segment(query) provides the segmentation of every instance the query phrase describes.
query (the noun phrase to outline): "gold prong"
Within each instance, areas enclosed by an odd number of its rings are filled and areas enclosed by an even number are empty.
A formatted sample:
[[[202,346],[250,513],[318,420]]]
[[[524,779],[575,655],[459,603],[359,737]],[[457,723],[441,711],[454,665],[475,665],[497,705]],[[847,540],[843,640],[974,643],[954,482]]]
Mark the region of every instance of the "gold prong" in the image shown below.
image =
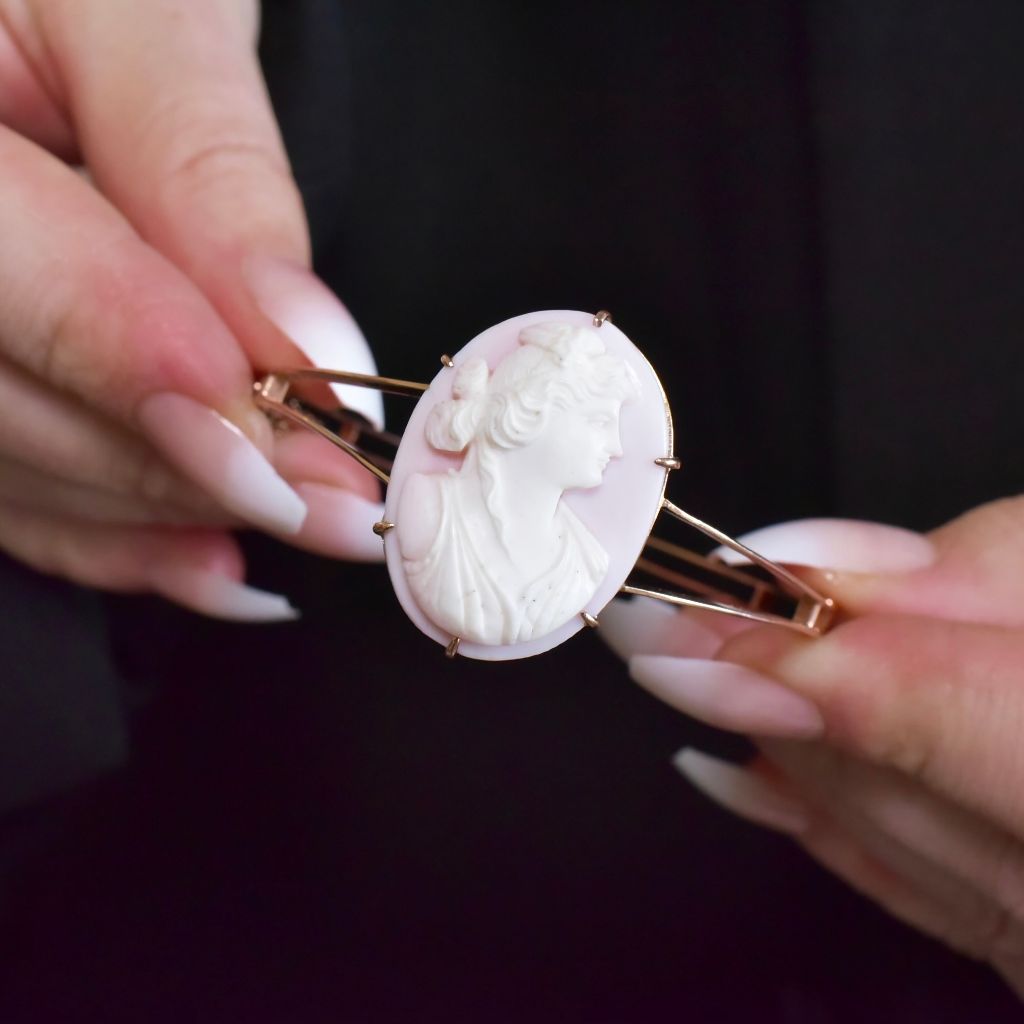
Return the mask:
[[[268,402],[275,403],[284,403],[288,395],[290,384],[287,374],[281,373],[269,373],[261,379],[254,382],[253,389],[256,395]]]
[[[581,611],[580,615],[585,625],[591,629],[595,629],[599,627],[599,622],[597,618],[587,611]]]
[[[600,310],[593,316],[593,325],[599,329],[605,322],[612,322],[613,320],[612,314],[606,310]]]
[[[671,470],[675,470],[681,468],[681,461],[674,456],[658,457],[654,461],[656,465]]]
[[[383,520],[373,524],[372,529],[375,535],[382,537],[389,531],[395,527],[395,523]]]
[[[445,656],[450,659],[455,657],[458,652],[460,644],[460,637],[454,636],[445,648]]]
[[[453,367],[454,364],[451,356],[447,354],[443,354],[440,358],[441,363],[445,366],[449,368]]]

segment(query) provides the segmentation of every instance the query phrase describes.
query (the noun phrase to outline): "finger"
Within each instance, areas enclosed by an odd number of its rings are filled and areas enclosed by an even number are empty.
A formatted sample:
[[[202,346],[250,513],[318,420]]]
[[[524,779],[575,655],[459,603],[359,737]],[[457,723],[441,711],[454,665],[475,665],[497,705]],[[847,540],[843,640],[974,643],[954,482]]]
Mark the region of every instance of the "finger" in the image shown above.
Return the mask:
[[[96,523],[147,525],[207,526],[225,529],[238,527],[239,523],[208,499],[191,508],[170,500],[152,500],[140,495],[114,493],[108,489],[70,482],[44,473],[16,461],[0,458],[0,499],[10,506],[33,512],[56,515]]]
[[[925,536],[897,528],[849,520],[803,520],[757,530],[740,538],[741,542],[773,561],[827,571],[799,573],[813,586],[836,599],[846,615],[863,615],[876,610],[1014,626],[1024,624],[1024,496],[997,500],[976,508]],[[741,564],[744,557],[731,549],[721,548],[714,552],[730,564]]]
[[[104,526],[49,516],[38,516],[0,505],[0,548],[38,570],[87,586],[123,592],[153,592],[203,615],[237,621],[282,621],[296,618],[296,613],[284,597],[246,586],[242,581],[243,559],[235,541],[226,533],[208,530],[177,530],[155,527]]]
[[[0,122],[66,160],[76,156],[76,148],[69,120],[53,97],[52,84],[43,78],[39,69],[47,63],[38,45],[38,34],[34,32],[25,4],[0,3]]]
[[[971,931],[988,937],[986,956],[1011,956],[1024,953],[1022,922],[1024,915],[1024,848],[1015,836],[894,772],[853,759],[821,744],[763,742],[763,754],[793,783],[880,857],[888,866],[902,869],[950,905],[958,905],[967,919],[973,906],[976,920]]]
[[[41,478],[47,477],[93,491],[104,492],[125,502],[140,499],[155,509],[166,504],[169,515],[186,511],[202,513],[209,522],[229,522],[221,508],[206,492],[174,470],[143,437],[103,416],[71,396],[57,392],[0,357],[0,460],[30,468]]]
[[[655,696],[684,713],[714,727],[754,736],[774,736],[792,739],[815,739],[824,733],[824,722],[821,714],[812,701],[744,666],[701,658],[682,658],[660,655],[636,655],[629,659],[630,676]]]
[[[1024,496],[990,502],[968,512],[931,533],[928,539],[937,552],[934,564],[922,574],[894,579],[868,577],[849,580],[842,591],[850,610],[892,611],[1009,626],[1024,626]]]
[[[936,872],[921,872],[918,860],[897,854],[876,836],[868,836],[859,826],[852,828],[834,816],[832,808],[822,808],[802,786],[780,776],[775,767],[761,757],[743,768],[692,750],[685,750],[674,759],[682,775],[702,793],[727,810],[747,820],[789,834],[822,865],[897,918],[971,956],[987,958],[1002,947],[1002,915],[974,891],[951,883]]]
[[[10,470],[0,482],[0,491],[22,507],[93,521],[238,526],[238,521],[177,472],[146,441],[67,395],[60,394],[0,359],[0,460],[8,452],[19,468]],[[381,561],[384,547],[371,528],[384,516],[377,482],[349,457],[339,458],[330,443],[306,431],[291,431],[276,444],[275,461],[282,478],[292,483],[308,511],[300,532],[289,537],[292,544],[313,552],[358,561]]]
[[[1024,750],[1019,740],[1020,723],[1024,717],[1020,676],[1024,658],[1024,638],[1017,632],[996,627],[891,615],[855,619],[814,640],[786,635],[784,631],[763,626],[726,642],[717,658],[746,668],[751,677],[782,686],[813,704],[821,715],[827,742],[872,763],[896,769],[951,799],[993,819],[1018,836],[1024,832]]]
[[[4,170],[4,187],[0,194],[0,236],[20,244],[0,246],[0,346],[13,362],[56,389],[73,394],[98,411],[143,433],[171,464],[214,496],[225,508],[249,522],[283,533],[296,532],[305,514],[303,503],[240,427],[269,445],[267,421],[252,407],[250,364],[229,331],[201,294],[177,269],[143,243],[107,202],[58,161],[8,130],[0,128],[0,165]]]
[[[844,581],[858,579],[864,573],[915,574],[933,563],[937,554],[927,537],[895,527],[850,520],[813,519],[775,525],[743,535],[738,540],[770,560],[792,566],[814,566],[831,570],[827,573],[801,572],[819,591],[834,596],[846,613]],[[711,659],[725,640],[752,627],[743,619],[709,611],[675,609],[659,601],[617,599],[601,613],[601,636],[627,661],[634,655],[661,655],[695,659]],[[730,565],[746,565],[746,558],[732,548],[720,547],[711,554]]]
[[[275,437],[274,454],[275,466],[286,479],[296,482],[305,481],[344,489],[371,501],[380,501],[381,489],[376,478],[349,456],[340,452],[332,443],[308,430],[300,429],[286,429]]]
[[[680,611],[665,602],[639,597],[629,599],[617,598],[608,604],[600,613],[598,635],[622,658],[627,661],[635,655],[658,655],[700,658],[712,658],[722,644],[722,638],[713,630],[685,612]]]
[[[860,893],[878,904],[899,920],[973,958],[988,959],[990,942],[990,932],[998,928],[999,917],[977,905],[965,908],[957,904],[952,905],[929,888],[919,875],[887,865],[855,835],[833,820],[821,815],[799,839],[802,846],[815,860]]]
[[[365,339],[343,306],[309,272],[309,241],[304,212],[266,92],[256,54],[258,6],[251,0],[164,0],[140,4],[135,0],[111,0],[102,4],[38,4],[40,22],[61,72],[84,154],[97,183],[148,240],[197,282],[241,341],[258,369],[271,369],[296,363],[295,346],[317,365],[368,373],[376,373]],[[340,386],[338,397],[379,425],[383,420],[380,394],[371,390]]]

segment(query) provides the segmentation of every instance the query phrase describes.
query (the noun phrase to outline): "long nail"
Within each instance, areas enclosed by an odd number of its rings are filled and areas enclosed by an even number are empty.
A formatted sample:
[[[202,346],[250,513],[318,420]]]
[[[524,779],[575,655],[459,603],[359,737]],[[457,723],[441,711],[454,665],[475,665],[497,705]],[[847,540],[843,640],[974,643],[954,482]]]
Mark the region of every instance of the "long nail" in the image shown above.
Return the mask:
[[[804,697],[784,688],[781,684],[742,666],[727,662],[638,654],[629,660],[631,677],[658,697],[684,713],[719,728],[756,735],[795,739],[808,739],[820,736],[824,730],[822,718],[816,707]]]
[[[297,541],[304,547],[325,555],[359,562],[381,562],[384,557],[382,540],[372,532],[372,526],[383,518],[383,505],[337,487],[318,483],[299,483],[295,488],[308,507],[309,514]]]
[[[155,592],[194,611],[216,618],[244,622],[269,622],[295,620],[299,614],[283,596],[257,589],[210,571],[177,565],[159,565],[153,567],[149,575],[150,584]]]
[[[138,408],[138,421],[144,433],[178,469],[201,486],[224,507],[251,524],[278,533],[293,534],[299,530],[306,515],[305,504],[241,430],[214,410],[186,396],[167,392],[148,396]]]
[[[808,830],[810,816],[799,802],[781,793],[765,780],[748,770],[710,756],[692,748],[684,748],[673,757],[673,764],[694,787],[718,805],[742,818],[777,831],[796,836]]]
[[[926,568],[936,560],[936,552],[930,541],[922,535],[902,528],[864,521],[835,519],[809,519],[783,523],[753,531],[738,538],[741,543],[774,562],[850,572],[875,573],[907,572]],[[712,553],[729,564],[743,564],[747,559],[731,548],[719,547]]]
[[[305,268],[278,260],[261,257],[250,260],[245,269],[245,277],[254,300],[264,315],[296,345],[316,367],[374,375],[378,372],[371,351],[360,329],[347,309],[317,277]],[[345,385],[330,385],[339,401],[348,408],[362,414],[376,426],[382,429],[384,420],[382,395],[376,390]]]
[[[617,598],[604,608],[600,615],[600,628],[597,633],[622,660],[629,660],[634,654],[667,654],[699,658],[712,658],[722,643],[722,638],[693,620],[686,614],[662,602],[650,599],[636,597],[629,600]]]

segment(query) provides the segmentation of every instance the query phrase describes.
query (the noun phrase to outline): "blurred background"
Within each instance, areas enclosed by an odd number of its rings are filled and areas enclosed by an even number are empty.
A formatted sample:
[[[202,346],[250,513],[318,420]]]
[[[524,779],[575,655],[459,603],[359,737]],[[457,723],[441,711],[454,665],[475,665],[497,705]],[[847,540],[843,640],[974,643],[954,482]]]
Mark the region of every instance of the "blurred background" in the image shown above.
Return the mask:
[[[104,599],[0,562],[0,1021],[522,1021],[995,1022],[1019,1019],[1020,1009],[991,974],[902,927],[827,876],[787,841],[730,818],[687,788],[667,760],[683,744],[742,757],[744,744],[686,720],[639,689],[593,634],[525,663],[450,662],[402,616],[382,568],[329,563],[254,536],[245,541],[254,584],[288,594],[304,614],[299,624],[247,628],[208,621],[150,599]],[[669,484],[676,503],[732,533],[799,516],[843,515],[927,529],[984,500],[1022,490],[1024,325],[1024,7],[1010,2],[698,2],[396,3],[266,0],[261,55],[313,225],[318,269],[347,302],[375,348],[381,373],[429,380],[439,357],[505,317],[544,308],[608,309],[659,370],[674,411],[683,470]]]

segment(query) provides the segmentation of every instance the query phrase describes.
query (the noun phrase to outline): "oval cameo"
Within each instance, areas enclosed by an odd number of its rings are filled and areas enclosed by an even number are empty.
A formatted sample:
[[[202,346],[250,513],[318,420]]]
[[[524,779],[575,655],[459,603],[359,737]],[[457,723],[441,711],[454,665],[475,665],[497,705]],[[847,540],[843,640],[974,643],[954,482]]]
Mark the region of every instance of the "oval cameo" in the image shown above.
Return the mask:
[[[413,410],[394,462],[385,503],[385,519],[396,525],[383,536],[387,565],[399,601],[416,626],[443,646],[459,637],[458,654],[478,659],[503,660],[538,654],[560,644],[584,626],[583,612],[596,616],[617,593],[639,557],[659,511],[667,474],[654,460],[672,453],[671,419],[660,382],[644,356],[610,320],[595,328],[592,314],[576,311],[546,311],[514,317],[481,333],[453,357],[453,366],[442,368]]]

